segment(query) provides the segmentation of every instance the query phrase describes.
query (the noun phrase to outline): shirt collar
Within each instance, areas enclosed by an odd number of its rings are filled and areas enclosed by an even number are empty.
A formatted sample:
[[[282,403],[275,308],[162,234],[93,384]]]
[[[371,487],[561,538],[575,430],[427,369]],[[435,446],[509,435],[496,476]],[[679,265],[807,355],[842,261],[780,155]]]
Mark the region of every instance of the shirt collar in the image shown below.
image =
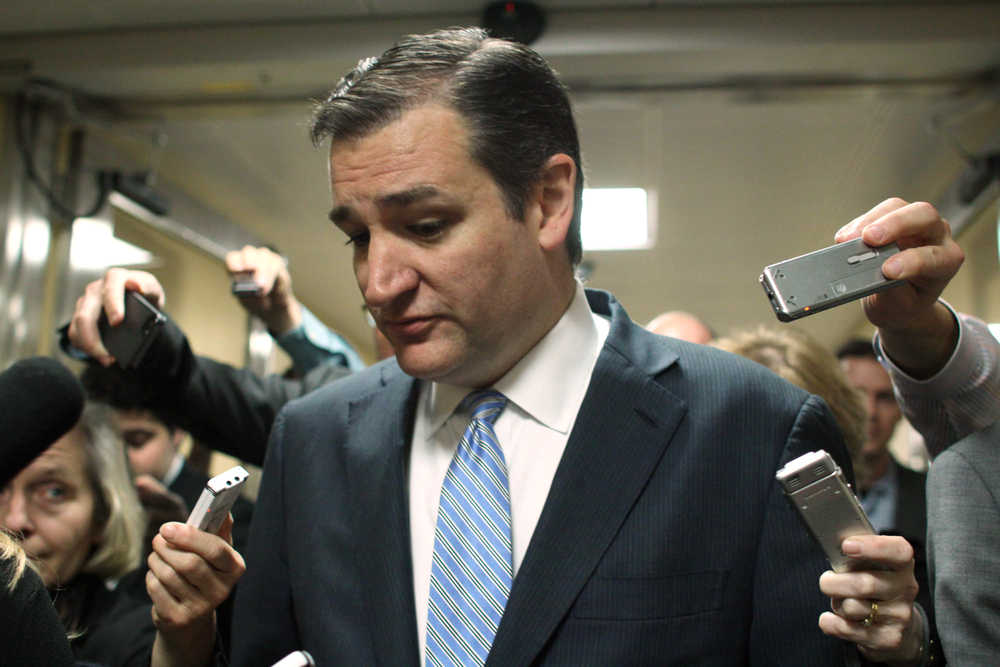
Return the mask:
[[[894,461],[890,460],[889,466],[886,468],[886,472],[878,479],[873,483],[866,495],[875,495],[877,496],[888,495],[896,485],[898,474],[896,465]]]
[[[184,457],[178,452],[173,459],[163,479],[161,480],[164,485],[168,487],[176,480],[180,473],[185,461]]]
[[[508,401],[545,426],[564,434],[569,432],[589,384],[590,376],[610,327],[608,320],[590,311],[583,285],[578,282],[574,296],[567,310],[553,328],[508,372],[493,387],[507,397]],[[461,401],[470,392],[470,388],[433,382],[423,387],[428,397],[424,404],[431,434],[436,432],[452,414]]]

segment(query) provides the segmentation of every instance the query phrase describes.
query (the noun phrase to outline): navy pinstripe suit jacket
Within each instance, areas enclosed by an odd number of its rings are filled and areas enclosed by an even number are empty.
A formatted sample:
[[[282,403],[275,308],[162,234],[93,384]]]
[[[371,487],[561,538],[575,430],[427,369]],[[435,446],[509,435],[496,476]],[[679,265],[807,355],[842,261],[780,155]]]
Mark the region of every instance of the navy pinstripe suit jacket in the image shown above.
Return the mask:
[[[843,665],[846,647],[818,631],[817,616],[830,605],[818,590],[818,577],[828,566],[775,483],[774,473],[783,463],[807,451],[824,448],[850,469],[839,432],[825,404],[753,363],[717,350],[652,335],[634,324],[610,294],[588,290],[592,310],[611,317],[611,329],[511,594],[488,661],[489,665]],[[390,360],[287,405],[273,428],[247,556],[248,571],[238,588],[233,633],[235,665],[269,665],[296,648],[309,649],[319,665],[416,665],[418,660],[407,506],[406,467],[418,383]]]

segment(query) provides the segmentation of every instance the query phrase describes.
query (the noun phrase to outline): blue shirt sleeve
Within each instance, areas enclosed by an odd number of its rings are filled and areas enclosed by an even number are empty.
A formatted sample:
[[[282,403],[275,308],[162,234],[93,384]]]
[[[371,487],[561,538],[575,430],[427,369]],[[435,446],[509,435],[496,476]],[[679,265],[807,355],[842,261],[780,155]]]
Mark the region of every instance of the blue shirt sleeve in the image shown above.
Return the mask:
[[[275,338],[280,347],[290,356],[297,371],[302,374],[324,364],[333,363],[355,371],[365,368],[365,364],[357,352],[343,337],[331,330],[302,305],[302,325]]]

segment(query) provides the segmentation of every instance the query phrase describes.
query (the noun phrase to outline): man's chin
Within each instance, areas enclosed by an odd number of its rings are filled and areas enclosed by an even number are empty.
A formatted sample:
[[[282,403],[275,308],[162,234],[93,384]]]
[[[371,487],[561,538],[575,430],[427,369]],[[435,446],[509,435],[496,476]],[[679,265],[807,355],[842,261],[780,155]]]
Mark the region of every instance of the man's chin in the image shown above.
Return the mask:
[[[411,376],[419,379],[431,381],[448,382],[461,369],[462,359],[454,351],[426,343],[412,345],[406,345],[396,349],[396,356],[397,362],[404,372]]]
[[[417,359],[413,359],[397,353],[396,358],[401,369],[408,375],[422,380],[433,381],[446,381],[449,376],[452,369],[449,365],[440,363],[433,360]]]

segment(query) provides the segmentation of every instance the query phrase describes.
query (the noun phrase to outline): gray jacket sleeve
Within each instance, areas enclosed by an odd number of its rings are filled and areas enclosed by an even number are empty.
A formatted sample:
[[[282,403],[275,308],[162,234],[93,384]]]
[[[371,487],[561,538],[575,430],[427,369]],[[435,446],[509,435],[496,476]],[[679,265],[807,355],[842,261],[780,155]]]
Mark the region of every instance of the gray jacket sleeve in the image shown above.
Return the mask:
[[[978,665],[995,664],[1000,644],[1000,591],[995,584],[1000,575],[1000,533],[996,528],[1000,521],[1000,422],[954,445],[938,457],[930,469],[928,480],[928,553],[938,631],[947,662],[958,665]]]

